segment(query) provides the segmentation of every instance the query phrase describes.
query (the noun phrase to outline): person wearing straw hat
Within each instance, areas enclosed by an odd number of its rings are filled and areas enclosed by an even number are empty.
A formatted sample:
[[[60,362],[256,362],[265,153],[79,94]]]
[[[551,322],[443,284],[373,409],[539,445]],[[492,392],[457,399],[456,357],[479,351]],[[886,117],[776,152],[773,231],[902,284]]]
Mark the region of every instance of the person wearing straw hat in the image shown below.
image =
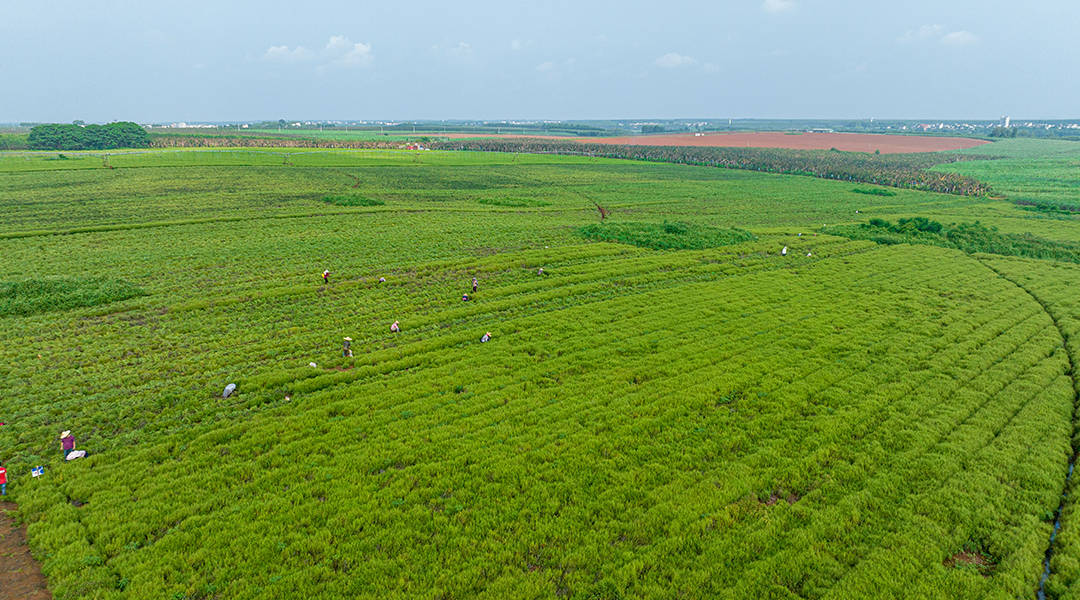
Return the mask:
[[[322,274],[322,276],[324,280],[324,284],[328,284],[328,279],[330,274],[330,270],[325,270]]]
[[[351,345],[352,337],[344,337],[343,350],[343,357],[352,357],[353,355],[351,349]]]
[[[472,280],[472,288],[474,293],[476,293],[478,288],[478,282],[477,278],[474,277]]]
[[[485,343],[489,341],[491,338],[491,333],[487,331],[481,339],[481,343]]]
[[[390,327],[390,331],[394,333],[396,333],[400,331],[399,323],[398,321],[394,321],[392,325]]]
[[[65,458],[75,449],[75,438],[71,434],[70,430],[65,430],[60,434],[60,439],[62,446],[62,451]]]
[[[6,485],[7,481],[6,470],[0,462],[0,495],[6,496]]]

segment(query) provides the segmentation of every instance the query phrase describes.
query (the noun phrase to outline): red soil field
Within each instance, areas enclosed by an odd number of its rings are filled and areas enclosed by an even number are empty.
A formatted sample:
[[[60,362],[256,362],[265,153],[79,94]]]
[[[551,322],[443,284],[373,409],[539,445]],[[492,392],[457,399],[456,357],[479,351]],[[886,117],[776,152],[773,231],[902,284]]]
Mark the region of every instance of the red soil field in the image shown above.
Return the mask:
[[[781,132],[738,132],[728,133],[682,134],[600,138],[579,138],[578,141],[611,144],[677,146],[739,147],[805,149],[835,149],[843,151],[872,152],[879,149],[882,154],[898,153],[929,152],[970,148],[990,142],[968,138],[875,134],[833,133],[812,133],[792,134]]]
[[[925,152],[965,149],[988,143],[987,141],[968,138],[906,135],[838,133],[734,132],[736,133],[668,134],[598,138],[515,134],[440,133],[431,136],[453,139],[475,138],[530,139],[544,139],[606,144],[633,145],[731,147],[771,148],[836,150],[858,152],[873,152],[878,149],[882,154]]]

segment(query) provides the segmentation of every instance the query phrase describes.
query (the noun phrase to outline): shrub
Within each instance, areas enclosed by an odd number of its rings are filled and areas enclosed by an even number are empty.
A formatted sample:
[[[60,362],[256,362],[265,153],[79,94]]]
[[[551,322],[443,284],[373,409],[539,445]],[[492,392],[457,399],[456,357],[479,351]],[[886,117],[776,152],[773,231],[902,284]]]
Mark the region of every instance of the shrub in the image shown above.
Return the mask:
[[[476,201],[482,204],[495,206],[508,207],[536,207],[547,206],[551,203],[542,200],[527,198],[481,198]]]
[[[680,222],[665,222],[661,224],[651,223],[602,223],[585,226],[579,229],[579,233],[587,238],[595,240],[621,243],[653,249],[702,249],[735,244],[756,239],[750,232],[735,228],[727,229]]]
[[[16,282],[0,282],[0,316],[16,315],[22,316],[81,307],[95,306],[144,295],[144,291],[130,283],[117,279],[95,278],[70,278],[49,280],[28,280]]]
[[[824,232],[849,238],[867,240],[882,244],[922,244],[952,248],[971,253],[978,252],[1011,256],[1019,256],[1076,263],[1080,263],[1080,243],[1058,242],[1029,234],[1006,234],[978,222],[943,225],[939,222],[920,217],[906,219],[901,219],[895,224],[880,218],[871,219],[867,224],[826,228]]]
[[[357,195],[328,195],[321,198],[322,202],[338,206],[380,206],[386,204],[380,200]]]
[[[855,188],[850,191],[861,194],[887,197],[896,195],[897,194],[893,191],[881,188]]]

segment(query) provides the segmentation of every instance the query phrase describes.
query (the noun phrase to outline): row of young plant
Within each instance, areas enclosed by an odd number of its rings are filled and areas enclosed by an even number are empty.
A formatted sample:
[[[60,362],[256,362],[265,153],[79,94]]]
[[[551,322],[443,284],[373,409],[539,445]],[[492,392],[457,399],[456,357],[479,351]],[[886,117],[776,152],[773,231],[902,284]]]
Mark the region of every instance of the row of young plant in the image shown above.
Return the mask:
[[[627,145],[623,146],[529,139],[514,140],[492,139],[475,139],[432,143],[434,149],[580,155],[730,168],[800,175],[962,195],[984,195],[990,193],[990,187],[970,177],[926,170],[934,165],[972,159],[968,155],[939,153],[881,155],[830,151],[780,149]]]
[[[1074,406],[1072,416],[1072,444],[1068,455],[1064,451],[1058,458],[1057,469],[1059,473],[1069,473],[1076,456],[1076,450],[1080,445],[1080,434],[1077,429],[1077,412],[1080,408],[1080,386],[1077,382],[1076,364],[1080,364],[1080,301],[1076,298],[1075,290],[1080,281],[1080,266],[1026,259],[983,255],[982,260],[996,272],[1024,289],[1040,302],[1062,333],[1065,347],[1071,357],[1070,372],[1072,379]],[[1053,540],[1045,540],[1049,553],[1048,577],[1043,590],[1047,598],[1056,599],[1080,598],[1080,513],[1077,502],[1080,492],[1077,475],[1072,472],[1061,496],[1062,511],[1054,517],[1060,517],[1060,529]]]
[[[835,581],[901,591],[880,565],[858,562],[884,534],[909,551],[916,586],[982,597],[1033,577],[1030,555],[1016,541],[1049,528],[1038,520],[1042,481],[967,493],[965,487],[997,478],[996,464],[1038,465],[1050,443],[1028,448],[1031,439],[1055,440],[1057,393],[1042,394],[1046,403],[1007,418],[1026,398],[1018,386],[1054,381],[1053,334],[1035,306],[968,266],[942,268],[943,250],[881,249],[845,258],[851,265],[825,260],[691,283],[673,270],[642,294],[634,283],[586,303],[564,290],[569,306],[542,312],[544,287],[560,285],[558,264],[541,286],[527,258],[508,281],[484,279],[485,289],[518,307],[497,316],[484,311],[444,319],[471,331],[498,327],[492,343],[435,328],[393,340],[394,347],[355,357],[351,371],[400,359],[401,367],[293,390],[291,403],[250,412],[242,418],[151,429],[153,434],[71,465],[20,500],[36,520],[31,535],[53,554],[46,562],[60,595],[147,597],[162,595],[253,597],[263,593],[400,597],[435,591],[457,595],[615,592],[656,597],[674,590],[760,595],[776,584],[807,595],[824,595]],[[316,339],[306,326],[357,302],[350,293],[319,299],[280,297],[273,300],[161,315],[159,326],[191,334],[239,320],[260,329],[243,338],[238,325],[221,331],[236,351],[174,356],[181,371],[228,359],[239,365],[281,352],[291,340],[264,334],[265,324],[289,313],[299,326],[287,335],[296,346]],[[995,579],[944,569],[941,563],[971,541],[994,540]],[[1049,428],[1025,440],[1023,457],[979,451],[1007,443],[1010,421]],[[574,272],[612,278],[623,261],[605,247],[600,263],[578,262]],[[662,268],[663,259],[636,251],[628,278]],[[962,507],[919,517],[924,508],[957,500],[995,507],[985,514]],[[432,282],[395,291],[420,308],[430,302]],[[236,402],[277,390],[246,381]],[[661,254],[675,265],[717,266],[721,263]],[[914,528],[935,524],[943,534],[926,545]],[[177,417],[208,400],[178,398]],[[936,492],[963,463],[970,474]],[[905,348],[905,361],[879,361]],[[56,495],[88,503],[55,505]],[[822,560],[806,562],[811,547]],[[727,252],[733,266],[746,259]],[[176,490],[192,490],[181,503]]]

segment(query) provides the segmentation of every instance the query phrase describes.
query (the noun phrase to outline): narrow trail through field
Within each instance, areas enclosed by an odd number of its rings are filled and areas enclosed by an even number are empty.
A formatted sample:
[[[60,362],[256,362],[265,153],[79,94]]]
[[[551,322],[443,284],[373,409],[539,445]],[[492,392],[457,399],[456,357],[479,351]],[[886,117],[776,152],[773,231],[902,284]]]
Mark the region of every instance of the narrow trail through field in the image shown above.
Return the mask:
[[[25,528],[16,525],[14,518],[8,514],[18,508],[14,503],[0,502],[0,600],[51,600],[52,597],[46,586],[46,581],[41,572],[40,566],[32,557],[26,542]]]
[[[1080,450],[1075,443],[1077,430],[1080,425],[1080,389],[1077,385],[1075,362],[1068,350],[1068,336],[1047,304],[1028,288],[1003,273],[984,261],[976,258],[978,262],[994,272],[997,276],[1010,282],[1028,294],[1042,309],[1050,318],[1061,337],[1066,350],[1069,368],[1067,374],[1072,381],[1073,387],[1073,401],[1072,434],[1070,438],[1071,451],[1066,474],[1058,506],[1055,511],[1053,527],[1044,556],[1043,569],[1037,592],[1037,599],[1042,600],[1046,599],[1045,586],[1050,574],[1050,568],[1056,538],[1061,526],[1061,517],[1067,498],[1067,493],[1069,485]]]

